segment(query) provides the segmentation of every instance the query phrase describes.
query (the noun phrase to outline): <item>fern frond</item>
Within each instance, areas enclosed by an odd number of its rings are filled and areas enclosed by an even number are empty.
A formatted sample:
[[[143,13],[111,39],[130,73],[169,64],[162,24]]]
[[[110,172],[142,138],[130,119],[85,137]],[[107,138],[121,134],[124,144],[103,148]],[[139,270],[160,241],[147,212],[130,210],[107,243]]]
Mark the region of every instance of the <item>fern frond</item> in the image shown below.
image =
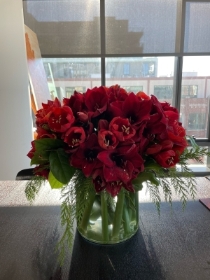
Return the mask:
[[[26,183],[25,192],[26,197],[29,202],[32,203],[35,199],[35,198],[39,191],[42,185],[45,180],[45,178],[41,176],[33,176],[31,180]]]
[[[62,236],[56,247],[59,252],[59,261],[62,267],[67,252],[66,247],[71,251],[73,247],[74,233],[74,224],[75,218],[79,224],[83,214],[84,210],[88,201],[88,195],[91,189],[94,191],[92,182],[92,178],[86,178],[80,170],[76,170],[75,174],[71,180],[68,185],[64,186],[61,191],[61,198],[63,201],[61,205],[61,225],[65,228]]]
[[[61,225],[66,227],[63,234],[61,238],[56,247],[56,251],[57,249],[59,252],[58,260],[59,260],[61,266],[63,266],[64,261],[67,253],[66,247],[66,243],[70,251],[72,250],[74,237],[74,220],[75,214],[74,205],[71,204],[67,198],[66,200],[62,202],[61,207]]]
[[[95,191],[93,185],[92,180],[93,179],[84,177],[83,179],[81,178],[75,182],[76,197],[77,199],[76,216],[78,224],[80,223],[83,216],[83,214],[89,202],[89,196],[94,192],[95,194]]]
[[[204,148],[199,146],[195,147],[191,147],[187,149],[186,148],[184,152],[180,157],[180,164],[185,164],[188,160],[192,159],[198,162],[202,163],[202,157],[205,156],[210,156],[210,152],[208,152],[208,148]]]
[[[147,187],[150,194],[151,199],[155,205],[158,212],[159,215],[160,213],[160,204],[161,200],[159,186],[156,185],[151,183],[150,181],[145,182],[147,183]]]

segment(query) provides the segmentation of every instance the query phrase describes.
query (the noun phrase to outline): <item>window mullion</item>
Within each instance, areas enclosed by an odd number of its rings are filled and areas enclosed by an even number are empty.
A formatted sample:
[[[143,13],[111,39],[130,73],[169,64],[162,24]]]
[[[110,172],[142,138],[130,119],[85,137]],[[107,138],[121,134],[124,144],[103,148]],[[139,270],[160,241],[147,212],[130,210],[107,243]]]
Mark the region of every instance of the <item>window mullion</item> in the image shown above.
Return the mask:
[[[182,73],[183,57],[180,56],[175,58],[174,81],[173,101],[173,106],[175,106],[180,112],[181,100],[181,91],[182,77]]]
[[[177,12],[177,18],[176,45],[176,52],[180,54],[175,58],[174,71],[174,89],[173,96],[174,96],[173,100],[173,104],[180,112],[181,105],[181,101],[182,81],[182,75],[183,57],[184,41],[185,21],[185,16],[186,4],[185,0],[180,0],[176,3],[178,3]]]
[[[100,32],[101,54],[101,85],[104,85],[104,87],[106,83],[105,78],[105,58],[106,48],[105,31],[105,0],[101,0],[100,3]]]

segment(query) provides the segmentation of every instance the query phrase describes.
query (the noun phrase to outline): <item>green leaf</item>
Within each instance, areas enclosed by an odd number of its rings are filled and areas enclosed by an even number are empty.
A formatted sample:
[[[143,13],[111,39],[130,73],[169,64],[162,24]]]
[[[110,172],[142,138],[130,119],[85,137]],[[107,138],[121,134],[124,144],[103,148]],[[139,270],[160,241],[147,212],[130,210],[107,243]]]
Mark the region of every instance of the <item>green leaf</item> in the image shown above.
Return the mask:
[[[140,181],[139,183],[135,178],[135,182],[132,181],[132,185],[134,186],[136,192],[137,191],[141,191],[143,187],[143,185]]]
[[[35,151],[34,154],[33,158],[31,160],[31,165],[38,164],[44,164],[49,162],[49,158],[50,152],[48,151]]]
[[[194,149],[200,148],[199,147],[196,142],[195,139],[191,136],[187,136],[187,140],[191,141],[190,142],[190,143]]]
[[[159,180],[158,180],[153,172],[143,172],[139,174],[137,178],[136,178],[132,181],[132,185],[134,185],[135,189],[136,190],[138,191],[142,189],[143,185],[141,184],[144,182],[149,181],[153,184],[157,186],[160,184]]]
[[[46,138],[42,138],[44,139],[38,139],[34,141],[35,145],[35,150],[40,152],[41,151],[47,151],[54,150],[60,148],[64,146],[64,142],[62,140],[58,139]]]
[[[63,183],[59,182],[53,175],[51,171],[49,173],[48,180],[52,189],[58,189],[63,187]]]
[[[146,159],[145,166],[145,170],[151,170],[158,171],[163,168],[156,162],[156,161],[152,159],[148,159],[147,161]]]
[[[60,182],[64,184],[68,184],[70,180],[74,174],[75,170],[75,168],[70,165],[69,160],[69,156],[65,152],[63,149],[58,149],[55,151],[51,151],[50,154],[49,158],[50,164],[50,169],[55,178]]]

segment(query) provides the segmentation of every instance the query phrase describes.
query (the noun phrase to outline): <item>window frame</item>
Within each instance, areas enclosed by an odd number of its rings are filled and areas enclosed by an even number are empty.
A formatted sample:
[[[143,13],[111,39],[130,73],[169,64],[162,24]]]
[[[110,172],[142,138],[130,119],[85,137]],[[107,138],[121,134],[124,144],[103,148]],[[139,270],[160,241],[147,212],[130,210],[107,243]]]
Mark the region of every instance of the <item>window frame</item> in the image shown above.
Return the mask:
[[[71,58],[99,58],[101,62],[101,85],[106,85],[106,63],[105,59],[113,57],[117,58],[124,57],[163,57],[172,56],[175,58],[174,65],[173,97],[172,101],[172,105],[176,107],[180,111],[181,98],[182,78],[182,72],[183,60],[184,56],[210,56],[210,52],[200,53],[184,52],[184,48],[185,18],[186,7],[187,3],[210,3],[210,0],[177,0],[177,19],[180,18],[176,22],[176,36],[175,41],[176,43],[175,48],[175,52],[171,53],[152,53],[130,54],[106,54],[106,39],[105,35],[106,29],[105,22],[106,18],[105,9],[105,4],[106,0],[100,0],[100,39],[101,47],[100,54],[92,55],[58,55],[42,55],[43,58],[64,58],[62,57]],[[196,141],[202,146],[210,146],[210,129],[208,129],[208,133],[207,138],[200,138]],[[27,2],[27,0],[22,0],[25,1]]]

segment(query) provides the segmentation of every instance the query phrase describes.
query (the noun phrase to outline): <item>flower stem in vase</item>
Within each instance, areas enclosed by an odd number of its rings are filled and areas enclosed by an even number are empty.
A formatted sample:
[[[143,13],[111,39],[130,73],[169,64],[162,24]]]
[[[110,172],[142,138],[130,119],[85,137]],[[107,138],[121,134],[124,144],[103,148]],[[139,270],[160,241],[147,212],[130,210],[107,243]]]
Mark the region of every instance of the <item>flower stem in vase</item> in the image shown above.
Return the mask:
[[[107,199],[105,191],[104,190],[101,194],[101,207],[102,223],[102,235],[103,239],[105,242],[109,240],[108,223],[108,218],[107,203]]]
[[[139,203],[138,192],[136,196],[135,194],[135,203],[139,209]],[[139,210],[135,213],[136,215],[137,225],[139,222]]]
[[[116,208],[114,218],[113,227],[112,236],[112,240],[117,240],[119,239],[119,235],[122,219],[124,203],[125,194],[123,190],[122,189],[118,195],[118,199],[116,204]]]
[[[136,193],[131,192],[129,193],[130,201],[130,205],[129,209],[130,217],[131,221],[136,219],[136,210],[135,205],[138,205],[138,195],[137,197]]]
[[[125,235],[129,235],[130,231],[130,218],[129,211],[127,205],[127,203],[125,203],[124,207],[123,208],[123,223]],[[126,202],[127,202],[128,201],[124,201]]]
[[[92,210],[93,204],[95,200],[96,193],[93,191],[92,190],[89,194],[88,200],[82,217],[81,223],[79,225],[80,230],[85,233],[86,232],[89,221],[90,215]]]

